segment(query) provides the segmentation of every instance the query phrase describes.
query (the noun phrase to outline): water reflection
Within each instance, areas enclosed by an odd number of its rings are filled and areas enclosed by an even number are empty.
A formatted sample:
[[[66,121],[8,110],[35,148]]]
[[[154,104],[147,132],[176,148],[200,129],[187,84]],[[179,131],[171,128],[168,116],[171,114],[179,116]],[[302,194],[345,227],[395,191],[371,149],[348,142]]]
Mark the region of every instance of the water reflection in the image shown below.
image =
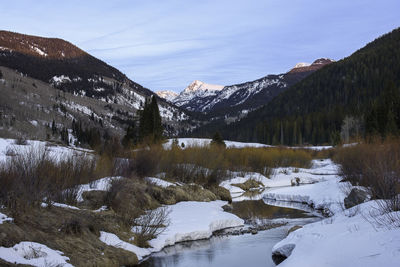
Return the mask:
[[[256,235],[228,236],[217,236],[207,240],[188,242],[189,244],[180,244],[167,248],[160,252],[153,254],[151,258],[141,264],[140,266],[164,267],[171,266],[183,267],[200,266],[229,266],[233,267],[240,266],[276,266],[271,258],[271,252],[273,245],[283,238],[287,232],[287,227],[283,227],[261,232]]]
[[[246,200],[239,202],[233,202],[232,205],[233,209],[232,212],[241,218],[245,220],[253,219],[257,218],[258,219],[266,219],[289,218],[306,218],[315,216],[307,212],[299,209],[287,208],[289,207],[274,206],[270,205],[263,200]]]

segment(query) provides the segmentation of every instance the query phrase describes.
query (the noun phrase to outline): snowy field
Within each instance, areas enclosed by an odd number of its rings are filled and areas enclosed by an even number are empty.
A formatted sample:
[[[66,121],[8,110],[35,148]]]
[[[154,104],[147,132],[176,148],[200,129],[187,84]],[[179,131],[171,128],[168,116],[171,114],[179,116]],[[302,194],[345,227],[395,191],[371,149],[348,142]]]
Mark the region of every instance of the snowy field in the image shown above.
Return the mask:
[[[202,138],[177,138],[179,146],[183,147],[182,146],[182,144],[184,144],[184,148],[191,147],[206,146],[210,144],[211,140],[212,139]],[[237,147],[235,148],[252,147],[270,147],[272,146],[258,143],[249,143],[239,142],[224,140],[225,143],[228,148],[232,148]],[[174,139],[168,139],[166,143],[164,144],[164,148],[166,149],[170,148]]]
[[[183,147],[182,146],[182,144],[184,144],[184,148],[191,147],[205,146],[209,145],[212,139],[202,138],[177,138],[179,146]],[[258,143],[250,143],[224,140],[225,144],[226,144],[227,148],[237,148],[254,147],[258,148],[263,147],[275,147],[275,146]],[[330,149],[333,147],[331,146],[304,146],[302,147],[290,147],[288,148],[297,149],[304,149],[319,150]],[[166,143],[164,144],[164,148],[166,149],[170,148],[174,139],[168,139]]]
[[[71,156],[78,155],[91,155],[93,151],[86,149],[69,147],[54,145],[50,145],[46,142],[33,140],[28,140],[26,145],[19,145],[15,144],[15,139],[8,139],[0,138],[0,162],[4,162],[13,155],[18,154],[43,151],[45,148],[49,153],[49,157],[57,161]]]

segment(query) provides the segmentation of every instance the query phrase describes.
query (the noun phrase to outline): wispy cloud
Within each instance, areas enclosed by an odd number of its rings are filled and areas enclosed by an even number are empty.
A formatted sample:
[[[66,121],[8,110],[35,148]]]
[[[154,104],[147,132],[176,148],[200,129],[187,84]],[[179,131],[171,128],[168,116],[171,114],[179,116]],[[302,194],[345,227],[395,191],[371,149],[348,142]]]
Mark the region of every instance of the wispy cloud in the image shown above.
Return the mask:
[[[169,89],[177,91],[181,90],[194,79],[227,85],[259,78],[267,74],[285,72],[298,62],[303,61],[310,62],[319,57],[330,57],[336,59],[341,59],[380,35],[400,26],[400,0],[340,0],[332,1],[310,0],[250,0],[244,1],[218,0],[198,0],[132,1],[127,0],[111,1],[80,1],[76,0],[56,2],[49,0],[42,1],[22,0],[2,2],[2,12],[0,23],[4,29],[30,34],[58,37],[71,41],[95,56],[120,69],[134,80],[153,90]]]

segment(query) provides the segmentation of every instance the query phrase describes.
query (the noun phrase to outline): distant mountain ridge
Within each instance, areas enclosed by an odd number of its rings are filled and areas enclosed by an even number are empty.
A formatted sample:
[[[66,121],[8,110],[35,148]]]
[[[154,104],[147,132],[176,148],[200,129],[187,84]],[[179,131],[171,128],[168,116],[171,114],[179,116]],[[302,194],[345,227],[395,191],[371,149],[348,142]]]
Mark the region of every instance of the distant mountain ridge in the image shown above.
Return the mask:
[[[340,139],[340,134],[346,118],[350,118],[358,123],[361,133],[363,128],[377,129],[381,133],[389,130],[397,133],[400,128],[400,110],[398,104],[393,104],[400,102],[400,27],[376,39],[346,58],[331,64],[313,73],[273,99],[270,103],[250,113],[241,120],[225,126],[221,124],[198,130],[196,136],[209,136],[218,129],[224,137],[230,140],[258,142],[268,144],[279,144],[292,145],[308,143],[315,144],[333,143]],[[323,65],[325,61],[317,61],[318,65]],[[389,110],[394,106],[395,110]]]
[[[288,72],[280,75],[269,75],[257,80],[234,85],[226,86],[212,85],[197,80],[193,82],[176,97],[168,100],[176,105],[190,111],[205,113],[211,116],[233,116],[253,110],[267,103],[277,95],[315,71],[333,62],[333,60],[322,58],[315,61],[311,64],[302,63],[298,64]]]

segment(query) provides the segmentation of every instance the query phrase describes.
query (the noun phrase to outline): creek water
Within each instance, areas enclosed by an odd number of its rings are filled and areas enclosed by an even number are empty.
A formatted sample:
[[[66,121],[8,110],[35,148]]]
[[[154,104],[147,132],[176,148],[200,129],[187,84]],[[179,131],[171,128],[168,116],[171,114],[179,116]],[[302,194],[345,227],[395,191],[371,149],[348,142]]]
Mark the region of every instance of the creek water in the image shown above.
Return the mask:
[[[289,203],[276,202],[281,206],[274,206],[272,202],[265,202],[262,200],[246,200],[232,203],[233,208],[232,212],[246,221],[257,219],[266,221],[271,220],[275,222],[282,220],[288,223],[283,226],[262,231],[260,231],[256,234],[230,235],[218,235],[206,240],[191,241],[176,244],[165,248],[161,251],[153,254],[139,265],[143,267],[167,267],[171,266],[184,267],[190,267],[194,266],[205,267],[215,267],[228,266],[232,267],[241,266],[276,266],[272,259],[272,247],[278,242],[287,236],[289,229],[295,225],[303,225],[320,219],[305,206],[293,206]]]

